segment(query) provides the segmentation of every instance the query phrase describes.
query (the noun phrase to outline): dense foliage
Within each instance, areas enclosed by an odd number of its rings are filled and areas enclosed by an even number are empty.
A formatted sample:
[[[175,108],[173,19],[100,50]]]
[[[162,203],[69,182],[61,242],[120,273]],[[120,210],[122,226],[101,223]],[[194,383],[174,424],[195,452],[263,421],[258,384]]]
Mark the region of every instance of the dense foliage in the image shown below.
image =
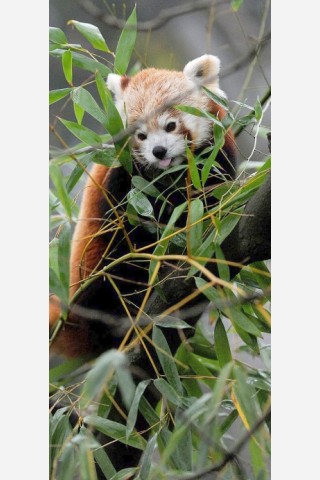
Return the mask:
[[[155,379],[146,379],[137,383],[132,377],[130,350],[125,340],[121,349],[111,349],[91,363],[81,359],[56,363],[50,370],[50,478],[62,480],[78,478],[91,480],[103,475],[107,479],[182,479],[201,478],[208,471],[219,471],[219,479],[245,478],[255,480],[268,480],[270,465],[270,346],[266,340],[270,331],[270,273],[266,262],[256,262],[245,266],[235,275],[226,261],[221,246],[240,220],[246,204],[268,177],[270,170],[270,157],[252,173],[240,172],[235,182],[225,182],[210,193],[218,202],[206,212],[206,194],[203,187],[215,164],[216,153],[223,144],[226,128],[254,127],[257,135],[263,119],[263,107],[258,99],[254,107],[233,101],[236,111],[232,113],[226,101],[208,93],[229,112],[222,122],[212,116],[216,145],[207,159],[203,161],[187,148],[188,163],[161,173],[163,179],[175,171],[187,172],[193,188],[203,193],[174,209],[167,225],[158,224],[150,200],[152,196],[165,204],[165,199],[153,184],[138,176],[132,176],[132,189],[128,195],[125,208],[132,226],[147,218],[147,228],[154,229],[156,241],[151,256],[139,251],[132,255],[132,261],[147,260],[149,270],[149,284],[141,310],[146,306],[153,286],[161,297],[165,292],[165,279],[158,280],[159,267],[169,259],[184,267],[183,276],[194,280],[199,292],[208,299],[207,317],[196,325],[193,336],[185,339],[183,333],[188,326],[188,318],[179,318],[175,312],[194,298],[182,298],[180,305],[173,305],[146,325],[134,320],[136,335],[147,350],[153,344],[164,374],[160,374],[155,366]],[[130,75],[135,68],[128,70],[136,38],[136,14],[133,10],[120,36],[115,53],[110,51],[107,42],[97,27],[73,20],[69,21],[89,47],[69,43],[66,34],[58,28],[50,28],[50,54],[60,62],[68,86],[50,92],[50,103],[73,104],[74,119],[58,117],[50,127],[61,139],[61,150],[52,148],[50,166],[51,189],[50,194],[50,289],[61,299],[67,310],[69,300],[69,260],[72,231],[78,215],[78,196],[86,176],[87,169],[95,162],[114,168],[121,166],[132,172],[132,159],[129,148],[130,132],[125,130],[105,82],[106,77],[113,69],[118,73]],[[143,452],[141,462],[117,472],[108,455],[108,449],[95,432],[100,432],[117,442],[120,457],[128,444]],[[172,355],[166,336],[167,327],[177,327],[183,340],[176,354]],[[162,399],[153,407],[143,395],[151,381]],[[141,414],[149,425],[147,434],[136,429],[137,416]],[[77,140],[71,149],[63,138],[63,128]],[[187,211],[187,222],[184,228],[175,228],[176,221]],[[77,85],[78,70],[88,72],[87,82]],[[203,115],[208,113],[178,106],[192,114]],[[97,128],[88,127],[85,122],[91,117],[95,120]],[[112,408],[118,411],[119,419],[108,417]],[[247,456],[245,468],[241,460],[244,450]],[[60,322],[52,336],[52,341],[61,326]],[[215,274],[211,267],[217,265]]]

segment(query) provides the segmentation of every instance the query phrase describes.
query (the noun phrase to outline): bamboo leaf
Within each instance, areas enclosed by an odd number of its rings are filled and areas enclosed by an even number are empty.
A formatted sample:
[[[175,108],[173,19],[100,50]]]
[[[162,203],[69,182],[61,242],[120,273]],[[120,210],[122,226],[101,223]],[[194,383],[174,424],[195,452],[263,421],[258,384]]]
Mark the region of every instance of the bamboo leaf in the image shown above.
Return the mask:
[[[142,436],[137,433],[132,433],[127,440],[126,437],[126,429],[125,425],[117,423],[113,421],[99,417],[95,415],[89,415],[84,418],[84,422],[88,425],[97,429],[97,430],[111,438],[118,440],[122,443],[129,445],[140,450],[144,450],[146,446],[146,442]]]
[[[219,278],[224,279],[222,280],[229,281],[230,279],[230,272],[228,264],[225,262],[225,258],[222,250],[219,244],[215,244],[215,251],[217,260],[217,266],[219,274]]]
[[[94,25],[73,20],[68,21],[68,25],[73,25],[86,39],[95,49],[110,53],[110,51],[99,29]]]
[[[51,90],[49,93],[49,105],[50,105],[60,100],[61,99],[66,97],[72,90],[72,88],[62,88],[64,89]]]
[[[67,38],[62,30],[56,27],[49,27],[49,40],[51,43],[58,44],[64,44],[68,43]]]
[[[74,88],[71,97],[74,103],[78,105],[82,108],[105,127],[107,130],[107,117],[105,113],[99,106],[94,98],[85,88],[81,87],[76,87],[78,88]]]
[[[199,173],[197,165],[193,154],[187,144],[186,146],[186,151],[191,179],[193,184],[196,189],[200,190],[202,187]]]
[[[181,398],[176,392],[171,385],[161,378],[162,379],[155,379],[153,382],[155,386],[159,391],[163,397],[164,397],[170,402],[177,406],[181,406],[182,404],[182,400]]]
[[[120,471],[114,476],[113,476],[111,480],[128,480],[132,478],[137,471],[138,467],[129,467],[131,468],[127,468],[123,469]]]
[[[76,119],[78,124],[82,125],[82,120],[85,112],[83,108],[79,105],[77,103],[73,102],[73,106]]]
[[[157,433],[152,436],[148,442],[145,450],[142,457],[140,471],[140,479],[143,480],[148,480],[148,478],[151,467],[152,456],[156,445],[157,439],[158,434]]]
[[[63,176],[61,171],[59,167],[51,162],[49,167],[49,171],[51,179],[55,187],[56,191],[56,195],[59,200],[64,208],[69,220],[71,220],[72,216],[72,207],[71,200],[66,189]]]
[[[164,197],[156,187],[148,181],[142,177],[140,176],[133,176],[132,178],[132,182],[133,186],[137,188],[140,191],[147,195],[164,200]]]
[[[170,240],[165,238],[174,232],[174,225],[186,208],[188,202],[184,202],[184,203],[176,207],[175,208],[169,220],[167,225],[164,230],[161,237],[163,239],[156,247],[153,254],[158,256],[160,255],[164,255],[167,249]],[[150,262],[149,273],[149,278],[151,278],[155,267],[158,261],[154,260]]]
[[[59,459],[58,475],[60,480],[74,480],[74,476],[77,469],[77,463],[78,463],[76,454],[74,446],[72,442],[69,442],[64,448]]]
[[[70,175],[66,183],[66,189],[69,194],[75,186],[77,184],[85,170],[87,168],[91,161],[94,157],[94,153],[89,153],[89,154],[82,156],[79,160],[78,158],[78,162],[73,170]]]
[[[261,104],[259,100],[259,98],[258,97],[256,103],[254,107],[255,117],[257,121],[258,121],[262,118],[263,112]]]
[[[63,53],[62,58],[62,65],[64,74],[67,82],[71,85],[72,85],[72,59],[72,54],[70,50],[67,50]]]
[[[146,196],[140,191],[135,188],[131,190],[128,194],[127,199],[128,197],[128,202],[134,209],[139,215],[147,217],[154,218],[154,214],[152,205]]]
[[[93,453],[95,461],[96,461],[104,475],[106,480],[110,480],[117,473],[113,465],[104,448],[102,447],[101,447],[94,450]]]
[[[200,199],[196,199],[191,201],[189,211],[189,219],[188,224],[192,225],[193,223],[197,222],[197,224],[190,227],[189,231],[190,251],[191,255],[195,255],[195,253],[200,247],[202,243],[203,222],[198,222],[204,215],[204,207],[203,203]]]
[[[179,375],[178,370],[167,342],[165,337],[160,328],[155,327],[153,328],[152,339],[156,347],[158,357],[167,379],[169,383],[173,388],[178,395],[183,396],[183,387]]]
[[[80,405],[84,408],[86,408],[92,400],[100,396],[105,385],[107,385],[116,370],[127,366],[127,359],[124,354],[114,349],[112,349],[99,356],[93,367],[89,372],[87,376],[84,384],[80,401]]]
[[[107,98],[106,89],[107,91],[106,83],[101,74],[99,71],[96,71],[95,78],[97,88],[99,95],[101,101],[105,111],[107,112]]]
[[[136,41],[137,31],[137,25],[136,6],[129,17],[121,34],[117,46],[115,56],[114,68],[116,73],[123,75],[126,73],[133,50]]]
[[[193,329],[195,328],[191,326],[182,320],[177,317],[167,315],[166,317],[155,317],[154,322],[156,326],[163,328],[168,328],[187,329]]]
[[[222,321],[220,317],[219,317],[216,323],[214,331],[214,339],[215,345],[214,343],[216,353],[221,367],[228,363],[232,360],[232,356],[229,344],[227,335]]]
[[[149,384],[151,380],[152,379],[150,379],[140,382],[136,389],[135,393],[128,415],[126,429],[126,439],[128,440],[129,437],[133,430],[137,417],[139,408],[139,404],[142,396],[146,388]]]
[[[59,118],[59,119],[63,124],[74,136],[82,141],[87,144],[92,146],[101,147],[101,140],[100,136],[95,133],[95,132],[84,126],[76,123]]]
[[[83,70],[85,70],[95,74],[98,70],[102,76],[106,77],[111,72],[110,68],[106,67],[105,65],[94,59],[83,54],[78,52],[72,51],[73,65]],[[52,56],[60,58],[66,50],[57,48],[49,52]]]

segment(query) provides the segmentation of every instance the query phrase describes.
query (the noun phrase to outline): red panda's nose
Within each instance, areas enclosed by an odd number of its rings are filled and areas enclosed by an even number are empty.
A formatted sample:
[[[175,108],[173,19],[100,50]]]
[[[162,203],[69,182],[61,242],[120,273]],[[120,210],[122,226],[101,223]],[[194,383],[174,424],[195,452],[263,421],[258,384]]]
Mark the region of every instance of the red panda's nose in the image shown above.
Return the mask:
[[[161,146],[157,146],[153,148],[152,152],[155,157],[161,160],[164,158],[167,152],[167,149]]]

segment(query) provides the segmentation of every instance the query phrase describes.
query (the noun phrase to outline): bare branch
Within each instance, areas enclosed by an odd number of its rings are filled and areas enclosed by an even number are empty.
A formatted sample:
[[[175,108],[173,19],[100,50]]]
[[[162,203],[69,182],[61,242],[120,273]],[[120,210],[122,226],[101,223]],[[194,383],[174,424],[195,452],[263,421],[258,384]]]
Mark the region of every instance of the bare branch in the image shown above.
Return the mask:
[[[271,36],[271,32],[269,32],[259,41],[255,45],[248,53],[227,67],[223,69],[220,75],[221,79],[225,78],[239,70],[247,66],[258,54],[263,47],[267,45],[270,40]]]
[[[198,0],[197,3],[193,2],[193,1],[185,3],[182,5],[166,8],[160,11],[158,16],[151,20],[136,23],[138,31],[148,31],[158,29],[164,25],[173,18],[192,12],[209,8],[213,5],[217,6],[228,3],[227,0],[221,0],[216,2],[215,0]],[[89,14],[95,18],[103,22],[108,26],[122,30],[124,28],[126,21],[115,16],[107,14],[98,8],[89,0],[79,0],[79,5]]]

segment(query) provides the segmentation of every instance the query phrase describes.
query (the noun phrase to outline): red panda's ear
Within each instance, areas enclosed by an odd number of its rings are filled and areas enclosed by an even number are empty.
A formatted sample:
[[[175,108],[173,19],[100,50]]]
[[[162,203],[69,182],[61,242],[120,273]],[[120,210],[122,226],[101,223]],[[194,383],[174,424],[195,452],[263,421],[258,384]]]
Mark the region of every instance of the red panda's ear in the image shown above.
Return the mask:
[[[110,91],[114,94],[116,100],[117,100],[121,99],[123,95],[123,91],[127,86],[130,80],[130,78],[126,76],[122,76],[117,74],[110,73],[107,78],[107,86]]]
[[[190,80],[198,86],[209,86],[219,87],[219,77],[218,77],[220,69],[220,60],[218,57],[211,55],[204,55],[189,62],[184,68],[183,72],[189,80]]]

